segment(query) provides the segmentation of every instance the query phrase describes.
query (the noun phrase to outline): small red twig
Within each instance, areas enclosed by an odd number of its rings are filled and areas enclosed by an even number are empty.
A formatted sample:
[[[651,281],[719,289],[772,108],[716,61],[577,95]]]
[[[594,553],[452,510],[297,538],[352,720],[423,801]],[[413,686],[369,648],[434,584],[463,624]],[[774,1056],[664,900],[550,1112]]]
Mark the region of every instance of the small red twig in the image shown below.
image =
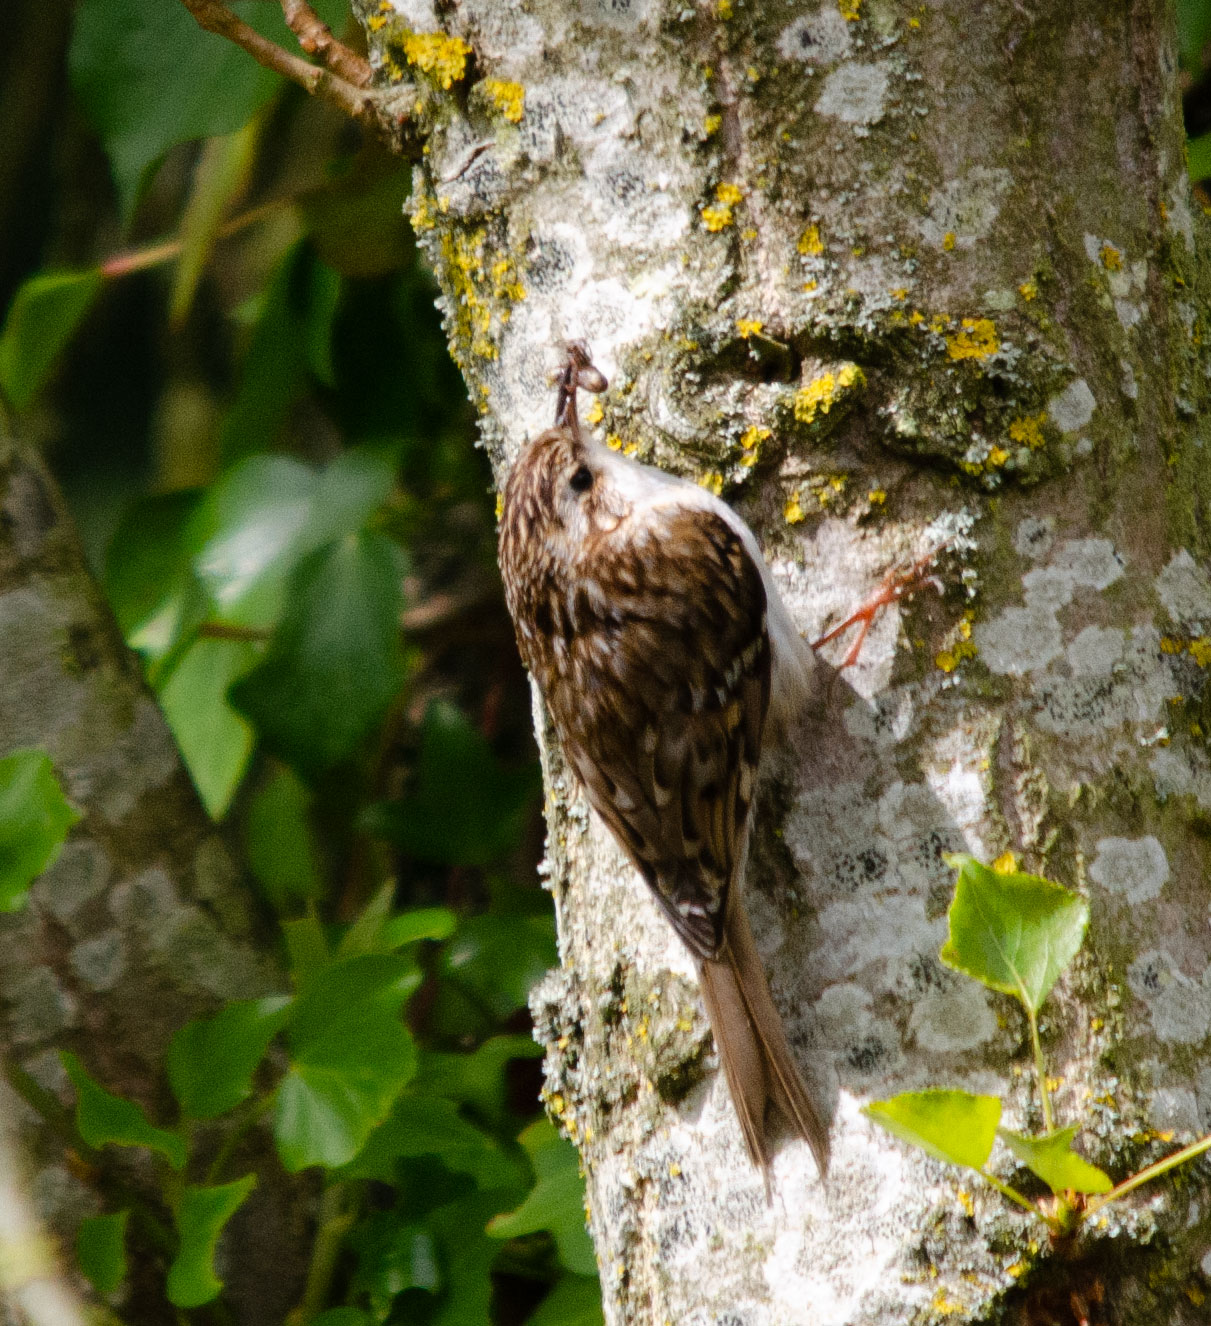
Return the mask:
[[[370,85],[374,73],[369,62],[335,37],[330,28],[323,22],[307,0],[280,0],[285,22],[295,34],[301,48],[354,87],[364,88]]]
[[[947,546],[944,541],[907,567],[896,567],[886,575],[872,596],[843,621],[813,642],[810,648],[817,650],[856,625],[860,626],[858,635],[838,670],[852,666],[860,655],[861,649],[878,613],[883,609],[918,588],[929,584],[942,593],[942,584],[936,576],[927,573],[938,554]]]

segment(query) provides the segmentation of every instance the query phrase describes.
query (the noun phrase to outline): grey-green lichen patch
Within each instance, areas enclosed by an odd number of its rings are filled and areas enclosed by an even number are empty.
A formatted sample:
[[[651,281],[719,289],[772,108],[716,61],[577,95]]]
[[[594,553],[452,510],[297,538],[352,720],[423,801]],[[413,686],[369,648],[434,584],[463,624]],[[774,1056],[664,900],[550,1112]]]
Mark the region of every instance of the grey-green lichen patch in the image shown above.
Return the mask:
[[[9,1005],[12,1031],[16,1042],[39,1043],[50,1039],[77,1023],[79,1012],[77,1001],[60,984],[53,970],[47,966],[33,966],[6,985],[5,998]]]
[[[34,884],[31,897],[34,905],[47,911],[75,933],[74,923],[77,913],[105,890],[113,871],[112,861],[105,849],[95,841],[84,838],[73,838],[66,843],[57,859]]]
[[[1054,543],[1055,533],[1055,519],[1051,516],[1028,516],[1019,521],[1014,534],[1014,549],[1021,556],[1033,561],[1040,561],[1048,555]]]
[[[850,62],[839,66],[827,76],[815,105],[818,114],[829,116],[851,125],[865,126],[877,123],[884,115],[890,80],[890,67],[884,63],[868,63]]]
[[[85,990],[101,992],[113,989],[125,972],[127,960],[126,944],[121,933],[114,928],[93,938],[78,943],[71,951],[69,957],[73,969]]]
[[[1156,591],[1166,611],[1175,623],[1181,623],[1197,630],[1205,624],[1211,625],[1211,580],[1186,549],[1182,548],[1176,552],[1156,578]]]
[[[972,248],[987,236],[1000,213],[1004,197],[1012,183],[1012,174],[1003,167],[973,166],[969,171],[932,191],[927,215],[919,224],[919,232],[924,242],[933,248]]]
[[[1166,951],[1154,949],[1140,953],[1126,970],[1128,987],[1141,1003],[1150,1018],[1153,1032],[1159,1040],[1172,1044],[1201,1044],[1211,1032],[1211,966],[1205,968],[1199,979],[1192,978],[1183,971],[1174,957]]]
[[[910,1030],[920,1048],[928,1052],[952,1054],[974,1051],[992,1039],[998,1032],[998,1022],[985,991],[977,987],[950,982],[942,988],[930,990],[915,1004],[910,1021]]]
[[[781,56],[788,61],[799,61],[809,65],[829,65],[847,57],[852,49],[851,27],[835,4],[826,3],[812,12],[796,18],[783,28],[777,40],[776,48]]]
[[[1097,404],[1096,399],[1085,378],[1077,378],[1049,401],[1047,408],[1051,420],[1060,431],[1066,433],[1078,432],[1090,422]]]
[[[1155,836],[1150,835],[1137,839],[1111,837],[1100,839],[1096,844],[1096,855],[1089,868],[1090,878],[1108,890],[1124,897],[1129,904],[1136,905],[1156,899],[1170,877],[1170,868],[1163,846]]]

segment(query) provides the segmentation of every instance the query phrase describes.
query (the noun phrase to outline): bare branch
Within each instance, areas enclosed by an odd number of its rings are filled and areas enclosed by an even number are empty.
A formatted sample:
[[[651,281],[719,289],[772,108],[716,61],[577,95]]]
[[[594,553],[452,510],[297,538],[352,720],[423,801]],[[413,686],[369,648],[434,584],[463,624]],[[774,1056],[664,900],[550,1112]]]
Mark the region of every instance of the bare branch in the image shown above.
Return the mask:
[[[315,57],[326,67],[355,87],[369,87],[373,76],[373,70],[369,62],[336,37],[306,0],[281,0],[282,11],[287,24],[295,34],[302,49]]]
[[[303,87],[307,92],[367,126],[393,150],[407,157],[420,154],[411,118],[411,89],[377,90],[293,54],[263,37],[218,0],[182,0],[200,27],[228,39],[245,50],[262,65]],[[349,61],[333,53],[332,60],[360,80],[370,65],[343,46]],[[340,45],[316,17],[315,22],[329,35],[327,48],[310,27],[308,40],[317,40],[320,56]],[[283,0],[285,10],[293,1]]]

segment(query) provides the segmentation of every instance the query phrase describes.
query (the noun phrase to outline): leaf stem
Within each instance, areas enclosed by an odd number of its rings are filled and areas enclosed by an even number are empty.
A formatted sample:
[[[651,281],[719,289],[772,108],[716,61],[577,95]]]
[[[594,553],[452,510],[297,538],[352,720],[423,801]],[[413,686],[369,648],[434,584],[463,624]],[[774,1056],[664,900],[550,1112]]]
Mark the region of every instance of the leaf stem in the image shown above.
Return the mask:
[[[348,1189],[345,1183],[334,1183],[325,1190],[320,1200],[319,1220],[302,1300],[286,1317],[286,1326],[303,1326],[322,1311],[328,1297],[341,1245],[346,1234],[356,1218],[356,1211],[344,1209]]]
[[[254,1101],[240,1121],[231,1128],[208,1168],[205,1182],[209,1185],[215,1184],[239,1144],[273,1104],[275,1092],[269,1092]]]
[[[1050,1225],[1052,1222],[1038,1206],[1009,1185],[1000,1180],[984,1168],[976,1171],[992,1186],[1005,1197],[1044,1222]]]
[[[1085,1214],[1087,1218],[1102,1208],[1137,1188],[1211,1149],[1211,1134],[1158,1161],[1125,1180],[1107,1193],[1094,1197],[1088,1202]]]
[[[1036,1013],[1029,1005],[1025,1004],[1030,1029],[1036,1075],[1045,1132],[1050,1134],[1054,1129],[1053,1113],[1047,1085],[1046,1072],[1038,1029]]]

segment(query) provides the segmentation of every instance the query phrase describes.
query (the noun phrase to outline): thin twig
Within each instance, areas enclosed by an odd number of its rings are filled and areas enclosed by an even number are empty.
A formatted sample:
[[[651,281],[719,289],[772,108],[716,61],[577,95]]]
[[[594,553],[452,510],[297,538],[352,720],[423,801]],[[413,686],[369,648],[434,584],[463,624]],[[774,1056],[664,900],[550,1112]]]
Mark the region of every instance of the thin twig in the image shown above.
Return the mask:
[[[364,88],[370,85],[374,73],[369,62],[336,37],[306,0],[280,0],[285,22],[295,34],[302,49],[353,86]]]
[[[412,156],[419,155],[420,144],[411,137],[412,123],[407,100],[411,94],[408,89],[392,89],[389,94],[358,85],[339,74],[289,52],[263,37],[218,0],[181,0],[200,27],[231,41],[246,51],[262,65],[304,88],[307,92],[367,126],[399,153]]]

